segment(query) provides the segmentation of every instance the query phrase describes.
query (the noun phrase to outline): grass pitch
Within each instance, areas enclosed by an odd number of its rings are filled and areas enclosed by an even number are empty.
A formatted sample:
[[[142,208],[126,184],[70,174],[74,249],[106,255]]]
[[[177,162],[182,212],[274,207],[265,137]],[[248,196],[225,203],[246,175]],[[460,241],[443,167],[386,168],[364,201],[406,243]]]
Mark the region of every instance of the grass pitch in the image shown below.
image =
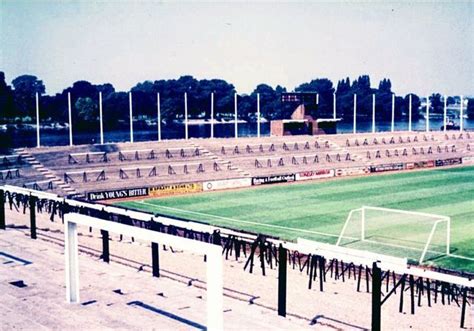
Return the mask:
[[[419,171],[323,181],[314,181],[284,185],[262,186],[230,191],[212,192],[183,196],[122,202],[117,204],[127,207],[199,221],[235,229],[239,229],[276,236],[288,240],[293,240],[299,237],[330,243],[335,243],[349,212],[364,205],[438,214],[451,217],[451,252],[457,256],[439,256],[427,262],[443,267],[474,272],[474,166]],[[407,227],[399,226],[391,229],[408,238],[414,235]],[[390,254],[390,249],[381,253]]]

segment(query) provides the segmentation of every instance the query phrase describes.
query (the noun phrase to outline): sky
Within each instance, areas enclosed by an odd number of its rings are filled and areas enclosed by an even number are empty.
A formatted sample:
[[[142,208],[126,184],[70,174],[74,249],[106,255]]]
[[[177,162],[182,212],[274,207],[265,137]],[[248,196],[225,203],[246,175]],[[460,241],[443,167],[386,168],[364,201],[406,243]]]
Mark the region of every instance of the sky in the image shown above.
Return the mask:
[[[221,78],[233,84],[239,93],[250,93],[258,84],[281,85],[291,91],[300,84],[318,78],[329,78],[336,84],[339,79],[348,77],[352,80],[363,74],[369,74],[374,88],[383,77],[391,78],[392,90],[399,94],[414,93],[425,95],[435,92],[451,95],[474,95],[474,1],[422,2],[400,0],[393,3],[378,1],[288,2],[163,2],[141,1],[26,1],[0,0],[0,71],[4,71],[8,82],[22,74],[33,74],[45,82],[47,94],[57,93],[81,79],[97,84],[111,82],[117,90],[126,90],[145,80],[174,79],[184,75],[192,75],[199,79]]]

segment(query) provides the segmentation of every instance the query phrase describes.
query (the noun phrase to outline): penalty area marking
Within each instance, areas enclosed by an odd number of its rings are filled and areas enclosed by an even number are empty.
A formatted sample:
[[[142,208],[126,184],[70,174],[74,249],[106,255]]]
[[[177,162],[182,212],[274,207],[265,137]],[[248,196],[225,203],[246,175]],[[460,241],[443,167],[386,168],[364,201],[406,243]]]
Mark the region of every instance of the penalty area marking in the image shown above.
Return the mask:
[[[226,217],[205,213],[186,210],[182,209],[159,205],[154,204],[147,202],[143,200],[135,201],[136,202],[145,205],[151,206],[155,208],[161,209],[168,209],[179,213],[186,214],[190,214],[224,220],[225,221],[260,226],[285,230],[296,232],[300,232],[338,238],[340,236],[323,232],[294,228],[287,227],[276,225],[242,220]],[[394,244],[382,243],[377,242],[370,240],[366,240],[366,241],[388,246],[412,250],[422,251],[421,249],[403,246]],[[474,261],[474,258],[454,254],[450,254],[445,256],[447,257],[458,258],[467,260]],[[429,252],[434,253],[439,253],[434,251],[429,250]],[[355,238],[345,237],[351,239],[357,239]]]

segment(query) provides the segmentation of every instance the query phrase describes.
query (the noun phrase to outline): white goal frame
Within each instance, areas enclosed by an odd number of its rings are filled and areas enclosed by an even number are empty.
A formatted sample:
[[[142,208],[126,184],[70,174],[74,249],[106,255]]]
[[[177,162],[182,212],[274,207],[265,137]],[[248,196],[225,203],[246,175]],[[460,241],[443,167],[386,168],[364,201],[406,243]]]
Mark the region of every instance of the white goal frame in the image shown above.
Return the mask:
[[[67,213],[64,218],[65,224],[65,254],[66,276],[66,297],[68,303],[76,303],[80,302],[79,289],[78,242],[77,225],[82,225],[112,232],[118,234],[124,234],[150,242],[158,243],[184,249],[200,254],[205,254],[207,257],[206,263],[207,273],[207,331],[223,330],[223,265],[220,246],[185,238],[170,235],[128,225],[107,221],[84,215],[71,213]]]
[[[423,249],[419,260],[419,264],[422,264],[432,240],[434,234],[439,223],[446,222],[447,229],[446,232],[446,256],[452,255],[450,253],[450,243],[451,221],[450,217],[441,215],[426,213],[387,208],[366,206],[362,206],[361,208],[351,210],[347,218],[341,231],[337,241],[336,246],[340,246],[341,240],[344,238],[354,239],[358,239],[365,242],[365,228],[366,222],[365,218],[366,210],[374,210],[384,212],[389,212],[401,214],[412,215],[416,215],[424,217],[429,217],[433,218],[433,224],[428,238],[425,244]],[[361,238],[345,237],[344,234],[354,212],[361,212]]]

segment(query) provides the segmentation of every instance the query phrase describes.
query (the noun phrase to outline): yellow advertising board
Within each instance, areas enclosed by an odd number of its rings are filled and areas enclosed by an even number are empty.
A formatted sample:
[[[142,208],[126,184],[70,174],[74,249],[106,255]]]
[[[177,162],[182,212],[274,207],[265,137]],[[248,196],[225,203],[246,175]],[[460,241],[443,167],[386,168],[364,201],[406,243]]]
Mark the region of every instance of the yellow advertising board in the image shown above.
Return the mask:
[[[183,184],[167,184],[149,188],[149,197],[159,197],[173,195],[191,193],[199,192],[203,191],[202,183],[187,183]]]

